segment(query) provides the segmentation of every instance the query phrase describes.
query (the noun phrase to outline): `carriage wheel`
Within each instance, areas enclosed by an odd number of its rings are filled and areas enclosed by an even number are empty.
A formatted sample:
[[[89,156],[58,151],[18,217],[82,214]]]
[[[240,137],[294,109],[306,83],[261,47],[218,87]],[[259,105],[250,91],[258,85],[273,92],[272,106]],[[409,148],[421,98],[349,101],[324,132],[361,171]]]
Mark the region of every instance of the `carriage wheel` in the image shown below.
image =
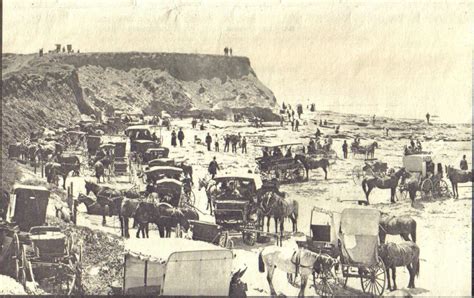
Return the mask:
[[[24,287],[26,284],[27,279],[26,272],[26,262],[27,264],[26,257],[26,253],[24,249],[24,246],[22,245],[20,250],[20,254],[17,259],[16,261],[17,277],[18,282],[20,282]]]
[[[383,294],[385,288],[386,278],[386,272],[385,267],[380,257],[378,257],[376,264],[368,268],[364,268],[363,273],[361,276],[361,285],[364,293],[368,293],[375,296],[379,296]]]
[[[316,294],[323,297],[331,297],[335,294],[333,288],[335,284],[334,281],[330,282],[331,279],[335,279],[331,271],[329,270],[324,270],[318,274],[317,273],[313,273],[313,281]]]
[[[245,244],[251,246],[255,245],[256,241],[256,233],[252,232],[247,232],[243,231],[242,233],[243,241]]]
[[[437,197],[450,197],[452,196],[447,183],[443,180],[440,180],[435,183],[434,187],[435,191],[436,189]]]
[[[431,180],[429,179],[425,179],[422,183],[420,189],[421,194],[422,198],[432,198],[433,190],[433,184]]]
[[[296,166],[295,168],[289,170],[288,173],[289,175],[288,180],[292,182],[299,182],[304,181],[305,177],[305,171],[306,171],[303,164],[299,161],[297,161]]]
[[[187,200],[189,205],[194,206],[195,204],[196,198],[194,192],[193,193],[192,189],[188,195]]]
[[[360,185],[365,177],[365,173],[362,168],[363,167],[357,166],[355,166],[352,170],[352,175],[353,181],[356,185]]]

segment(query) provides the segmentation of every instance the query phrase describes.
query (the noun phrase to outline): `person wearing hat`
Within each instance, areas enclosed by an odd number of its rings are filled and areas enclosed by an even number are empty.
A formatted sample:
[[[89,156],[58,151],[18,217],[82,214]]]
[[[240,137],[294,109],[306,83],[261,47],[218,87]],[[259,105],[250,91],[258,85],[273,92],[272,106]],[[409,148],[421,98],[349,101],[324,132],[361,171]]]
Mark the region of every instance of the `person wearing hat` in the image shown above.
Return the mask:
[[[208,169],[209,175],[210,173],[213,180],[216,174],[217,174],[217,170],[221,170],[220,169],[216,160],[216,157],[214,156],[212,161],[210,163]]]
[[[463,158],[460,163],[460,169],[466,171],[468,170],[468,164],[466,159],[466,155],[463,155]]]

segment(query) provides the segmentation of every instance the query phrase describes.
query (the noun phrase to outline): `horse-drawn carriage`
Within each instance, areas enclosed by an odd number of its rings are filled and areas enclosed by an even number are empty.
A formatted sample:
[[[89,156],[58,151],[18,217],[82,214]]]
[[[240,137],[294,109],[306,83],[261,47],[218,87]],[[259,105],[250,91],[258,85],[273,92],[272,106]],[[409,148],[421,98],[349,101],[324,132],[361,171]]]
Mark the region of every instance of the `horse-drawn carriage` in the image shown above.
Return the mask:
[[[126,156],[126,142],[122,141],[123,142],[117,142],[112,142],[113,145],[114,143],[114,174],[117,175],[126,175],[128,166],[128,162]]]
[[[135,140],[131,142],[131,152],[134,152],[139,155],[143,157],[144,157],[146,153],[149,149],[156,148],[160,148],[160,144],[157,142],[150,140],[145,140],[139,139],[141,140]]]
[[[94,156],[99,148],[101,143],[101,137],[99,136],[92,135],[88,135],[86,140],[87,144],[87,151],[89,155],[89,157]]]
[[[24,185],[17,185],[14,189],[14,195],[11,199],[9,212],[7,218],[9,222],[0,228],[1,243],[0,268],[10,274],[25,286],[29,282],[37,283],[49,293],[58,294],[65,294],[80,293],[82,288],[81,283],[81,249],[75,249],[72,236],[67,236],[57,227],[45,225],[47,208],[49,199],[49,191],[43,187]]]
[[[233,175],[224,175],[213,178],[216,183],[215,188],[215,195],[211,200],[216,205],[214,210],[216,223],[221,226],[226,230],[231,231],[236,231],[242,234],[244,243],[248,245],[254,245],[258,235],[257,230],[262,230],[263,228],[259,220],[257,203],[262,183],[261,179],[258,175],[250,174],[237,176]]]
[[[161,146],[159,140],[153,140],[152,127],[151,125],[134,125],[129,127],[125,130],[125,134],[129,137],[131,145],[131,152],[137,152],[143,155],[147,149],[152,148],[157,148]]]
[[[308,146],[308,150],[307,150],[306,154],[313,157],[314,158],[324,158],[333,160],[338,158],[337,154],[335,150],[331,148],[332,144],[332,141],[331,143],[327,143],[323,145],[318,145],[318,143],[319,137],[310,137],[311,142],[309,144],[314,143],[314,147],[310,146]]]
[[[154,184],[160,198],[167,198],[172,200],[174,206],[182,205],[184,203],[193,206],[195,202],[195,195],[192,190],[190,178],[185,176],[183,169],[171,166],[154,166],[144,170],[145,182]]]
[[[403,166],[408,173],[409,177],[402,180],[399,186],[399,193],[402,199],[408,195],[406,194],[411,192],[410,196],[414,201],[417,191],[420,191],[422,198],[429,198],[450,197],[451,195],[448,185],[444,179],[443,168],[440,162],[436,166],[430,154],[413,154],[403,156]]]
[[[143,162],[146,163],[147,163],[152,160],[162,158],[168,158],[169,152],[169,148],[163,147],[157,147],[153,148],[147,148],[143,155]]]
[[[329,256],[339,261],[329,268],[322,267],[321,271],[313,273],[315,291],[318,295],[327,296],[334,296],[334,289],[341,284],[345,288],[349,277],[360,278],[362,290],[370,295],[379,296],[384,293],[386,272],[384,264],[378,254],[380,212],[375,209],[366,207],[350,208],[345,208],[340,214],[315,207],[311,213],[310,234],[305,241],[297,241],[298,245],[317,253]]]
[[[387,173],[388,168],[388,164],[377,160],[378,159],[366,159],[364,162],[364,166],[355,166],[352,171],[352,176],[353,180],[356,185],[360,185],[363,179],[367,176],[379,177],[380,178],[384,177]]]
[[[193,296],[197,295],[208,296],[229,296],[235,288],[235,281],[243,275],[244,271],[232,272],[233,254],[231,250],[200,241],[196,241],[179,238],[164,238],[153,240],[152,244],[150,239],[142,239],[126,240],[125,245],[125,250],[123,264],[123,284],[112,288],[112,294],[121,295],[166,295]],[[246,294],[244,288],[240,295]]]
[[[268,144],[256,145],[256,147],[261,147],[263,152],[263,157],[256,158],[257,167],[255,172],[260,172],[263,180],[271,180],[275,178],[282,183],[302,182],[305,178],[306,170],[302,162],[294,158],[291,152],[291,147],[294,146],[303,145],[300,143],[277,143],[275,144]],[[286,154],[283,154],[282,149],[286,150]]]
[[[366,160],[368,158],[374,158],[376,148],[379,148],[378,143],[375,141],[370,144],[366,146],[362,146],[359,141],[351,143],[350,149],[354,156],[357,154],[365,156]]]

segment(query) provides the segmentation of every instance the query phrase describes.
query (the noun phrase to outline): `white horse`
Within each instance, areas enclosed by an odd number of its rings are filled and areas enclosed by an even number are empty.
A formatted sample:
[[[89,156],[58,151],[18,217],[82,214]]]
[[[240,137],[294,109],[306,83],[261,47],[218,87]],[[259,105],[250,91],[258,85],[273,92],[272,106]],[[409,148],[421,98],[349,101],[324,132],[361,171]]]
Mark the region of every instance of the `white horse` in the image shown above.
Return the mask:
[[[262,274],[267,267],[267,280],[269,284],[271,295],[276,295],[272,282],[273,275],[276,267],[282,271],[287,273],[288,282],[292,279],[292,274],[301,274],[301,282],[299,294],[299,297],[303,297],[305,288],[307,284],[308,276],[313,274],[313,272],[320,272],[323,270],[330,270],[337,261],[329,256],[322,254],[318,254],[303,248],[297,248],[272,246],[268,246],[261,251],[258,258],[259,270]]]

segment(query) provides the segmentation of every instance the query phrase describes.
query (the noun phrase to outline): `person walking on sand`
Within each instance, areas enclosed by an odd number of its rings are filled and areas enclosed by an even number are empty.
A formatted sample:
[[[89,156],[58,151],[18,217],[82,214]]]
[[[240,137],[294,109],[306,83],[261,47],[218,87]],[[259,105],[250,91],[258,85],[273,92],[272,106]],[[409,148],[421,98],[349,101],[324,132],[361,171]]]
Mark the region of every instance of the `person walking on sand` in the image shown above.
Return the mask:
[[[466,159],[466,155],[463,155],[463,158],[460,163],[460,169],[466,171],[468,170],[468,164]]]
[[[177,144],[176,139],[176,133],[174,129],[173,130],[171,134],[171,145],[174,147],[176,147]]]
[[[344,159],[347,159],[348,153],[348,145],[345,139],[344,142],[342,146],[343,153]]]
[[[299,121],[297,118],[295,121],[295,131],[297,131],[298,133],[299,129]]]
[[[216,174],[217,174],[217,170],[220,170],[219,166],[216,160],[216,157],[213,157],[213,159],[210,163],[208,169],[209,174],[210,174],[212,178],[213,180]]]
[[[183,145],[184,135],[184,131],[183,133],[182,128],[180,128],[177,137],[178,135],[179,144],[180,142],[180,147],[184,146]]]
[[[215,147],[215,151],[218,152],[219,152],[219,143],[217,134],[216,133],[215,140],[215,145],[214,143]]]
[[[241,146],[242,148],[242,153],[247,153],[247,141],[245,135],[242,140]]]
[[[205,139],[205,141],[207,145],[207,150],[210,151],[211,151],[212,138],[208,132],[207,135]]]

